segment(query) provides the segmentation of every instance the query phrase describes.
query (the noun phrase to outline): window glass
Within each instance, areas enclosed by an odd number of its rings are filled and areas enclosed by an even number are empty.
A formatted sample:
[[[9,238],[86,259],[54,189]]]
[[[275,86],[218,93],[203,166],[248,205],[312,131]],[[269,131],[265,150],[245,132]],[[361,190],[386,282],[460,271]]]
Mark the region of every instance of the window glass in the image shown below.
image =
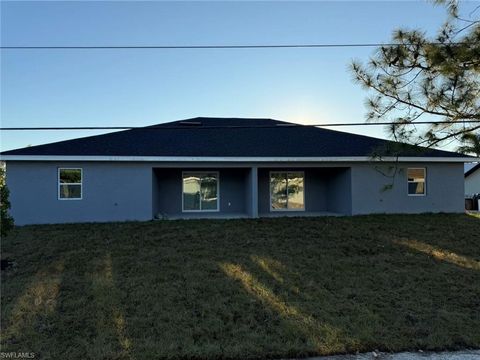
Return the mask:
[[[81,198],[81,185],[67,185],[61,184],[60,187],[60,198],[77,198],[77,199]]]
[[[216,173],[183,173],[183,211],[218,210],[218,177]]]
[[[304,209],[304,179],[302,173],[288,173],[288,209]]]
[[[207,174],[201,178],[201,210],[216,210],[218,206],[217,189],[217,179],[215,174]]]
[[[272,172],[270,178],[271,206],[271,210],[304,210],[304,176],[302,172]]]
[[[58,195],[60,199],[82,199],[82,169],[79,168],[75,169],[62,169],[60,168],[58,172]]]
[[[184,210],[200,210],[200,178],[197,176],[189,175],[185,174],[183,181],[183,192]]]
[[[424,174],[424,169],[408,169],[408,180],[411,181],[424,181],[424,177],[425,173]]]
[[[272,173],[271,178],[271,205],[272,209],[287,209],[287,183],[286,174],[282,173]]]
[[[424,183],[422,182],[409,182],[408,186],[409,188],[409,194],[412,195],[416,194],[416,195],[420,194],[424,194]]]
[[[425,175],[426,173],[424,168],[410,168],[407,170],[408,188],[408,195],[425,195]]]
[[[81,169],[60,169],[60,182],[63,183],[81,183]]]

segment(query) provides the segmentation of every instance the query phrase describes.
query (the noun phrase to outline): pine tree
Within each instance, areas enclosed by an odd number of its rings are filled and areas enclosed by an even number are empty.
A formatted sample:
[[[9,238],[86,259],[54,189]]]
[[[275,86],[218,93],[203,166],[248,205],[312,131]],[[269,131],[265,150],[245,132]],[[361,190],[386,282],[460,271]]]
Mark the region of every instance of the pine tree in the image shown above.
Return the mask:
[[[392,46],[380,46],[366,65],[355,61],[350,65],[355,80],[371,94],[367,101],[368,112],[367,121],[388,121],[394,123],[387,129],[394,140],[430,147],[450,141],[461,141],[463,135],[480,130],[480,22],[479,17],[480,5],[469,15],[476,19],[466,19],[459,16],[456,2],[436,0],[448,8],[449,13],[448,20],[441,28],[435,38],[428,38],[424,31],[399,29],[393,32]],[[432,125],[411,125],[423,120],[440,122]]]

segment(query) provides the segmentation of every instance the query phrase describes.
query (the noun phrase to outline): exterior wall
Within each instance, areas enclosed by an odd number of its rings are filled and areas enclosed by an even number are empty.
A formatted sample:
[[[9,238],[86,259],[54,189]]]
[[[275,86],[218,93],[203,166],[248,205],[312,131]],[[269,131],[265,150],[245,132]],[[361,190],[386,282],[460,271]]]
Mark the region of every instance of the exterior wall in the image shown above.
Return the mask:
[[[125,163],[120,166],[114,163],[71,162],[65,163],[43,162],[7,162],[7,184],[10,190],[11,212],[17,225],[53,223],[86,222],[99,222],[137,220],[151,220],[152,208],[152,180],[151,167],[142,164],[130,163]],[[82,200],[58,200],[58,171],[59,167],[78,167],[83,169]]]
[[[474,194],[480,194],[480,169],[478,169],[472,173],[467,177],[465,179],[465,195],[469,195],[470,196]]]
[[[245,186],[246,186],[245,190],[246,198],[246,207],[248,216],[254,218],[258,218],[258,167],[253,167],[248,170],[247,180]]]
[[[206,171],[219,171],[219,190],[220,204],[218,212],[182,212],[182,171],[203,171],[198,169],[162,168],[154,168],[154,188],[156,188],[156,196],[153,201],[154,205],[154,211],[153,216],[161,218],[171,218],[186,217],[190,218],[201,217],[217,217],[220,215],[224,217],[233,216],[248,216],[247,203],[247,178],[249,174],[249,169],[243,169],[227,168],[221,169],[210,167]]]
[[[343,169],[338,169],[332,170],[332,176],[328,178],[327,187],[327,211],[347,215],[352,215],[352,181],[351,168],[345,168]]]
[[[398,173],[393,179],[385,176],[380,172],[386,173],[390,170],[387,165],[375,166],[371,164],[356,165],[352,166],[352,214],[391,213],[409,213],[442,212],[459,213],[464,211],[464,196],[463,163],[418,163],[404,164],[398,164]],[[408,196],[407,179],[407,171],[408,167],[426,167],[426,196]],[[386,189],[390,184],[394,186],[390,189]]]
[[[165,218],[220,217],[253,217],[270,215],[269,171],[305,171],[305,212],[296,212],[299,216],[329,212],[348,215],[379,213],[464,212],[464,186],[463,165],[459,163],[422,163],[400,164],[391,189],[385,191],[385,186],[391,184],[391,179],[382,175],[378,170],[387,170],[384,165],[379,167],[372,164],[357,164],[309,163],[284,164],[266,163],[219,164],[205,163],[188,164],[170,163],[92,162],[27,162],[7,161],[7,183],[10,189],[11,211],[17,225],[51,223],[124,221],[129,220],[150,220],[158,214]],[[182,171],[201,169],[219,171],[220,211],[208,213],[182,213]],[[58,200],[57,171],[59,167],[79,167],[83,169],[83,200]],[[406,173],[407,167],[427,167],[426,196],[408,196]],[[280,217],[294,212],[274,212]]]

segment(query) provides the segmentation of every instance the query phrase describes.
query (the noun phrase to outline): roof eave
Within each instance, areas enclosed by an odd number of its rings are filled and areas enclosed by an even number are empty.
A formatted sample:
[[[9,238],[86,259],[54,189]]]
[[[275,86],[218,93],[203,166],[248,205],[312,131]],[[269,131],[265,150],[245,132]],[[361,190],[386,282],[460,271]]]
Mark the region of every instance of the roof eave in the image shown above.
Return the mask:
[[[466,178],[477,171],[478,170],[480,170],[480,162],[478,164],[474,166],[466,172],[465,171],[464,177]],[[476,160],[479,162],[480,160]]]
[[[339,156],[319,157],[229,157],[207,156],[81,156],[59,155],[0,155],[0,161],[70,161],[93,162],[437,162],[466,163],[480,161],[480,158],[468,157],[410,157],[406,156],[402,157],[385,157],[375,158],[368,156],[351,156],[343,157]]]

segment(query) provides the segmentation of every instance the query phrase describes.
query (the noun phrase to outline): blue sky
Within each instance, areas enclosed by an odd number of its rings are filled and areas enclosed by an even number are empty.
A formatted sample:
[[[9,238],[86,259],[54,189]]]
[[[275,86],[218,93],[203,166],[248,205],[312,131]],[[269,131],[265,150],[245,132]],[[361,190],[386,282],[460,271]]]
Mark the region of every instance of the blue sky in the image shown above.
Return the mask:
[[[301,123],[359,122],[364,120],[366,92],[352,82],[347,66],[352,59],[367,59],[373,48],[337,48],[330,49],[167,50],[3,50],[1,60],[1,126],[142,126],[198,116],[266,117]],[[380,2],[220,2],[5,2],[1,2],[1,40],[3,46],[38,45],[153,45],[336,43],[388,42],[393,29],[398,27],[421,28],[432,34],[446,19],[445,10],[422,1]],[[90,131],[63,132],[8,132],[1,135],[1,150],[96,134]],[[380,137],[386,137],[382,127],[350,127],[342,130]],[[473,8],[475,3],[465,4],[465,9]]]

